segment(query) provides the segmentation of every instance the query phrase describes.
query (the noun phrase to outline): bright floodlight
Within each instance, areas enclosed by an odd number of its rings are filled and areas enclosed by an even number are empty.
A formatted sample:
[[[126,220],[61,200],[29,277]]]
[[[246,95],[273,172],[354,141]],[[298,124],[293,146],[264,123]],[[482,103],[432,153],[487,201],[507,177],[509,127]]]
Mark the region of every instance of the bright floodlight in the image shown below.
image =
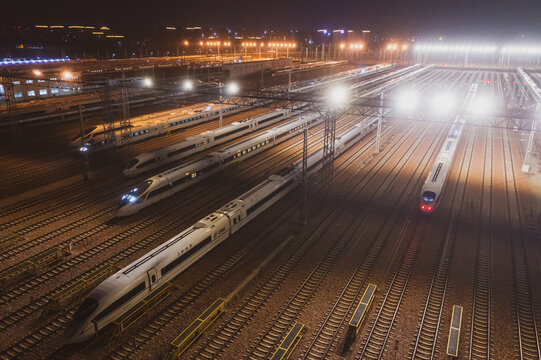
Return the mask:
[[[70,71],[65,71],[62,73],[62,77],[66,80],[68,80],[72,79],[73,75]]]
[[[37,76],[41,76],[42,74],[42,72],[41,71],[36,69],[37,70],[33,70],[33,74]]]
[[[153,84],[153,82],[151,78],[145,78],[143,81],[143,85],[146,87],[151,87]]]
[[[482,95],[476,97],[472,102],[470,107],[470,111],[474,116],[478,116],[489,115],[494,109],[496,105],[494,99],[487,95]]]
[[[448,114],[454,109],[456,103],[455,98],[452,94],[444,92],[436,95],[432,100],[432,108],[435,113],[443,115]]]
[[[331,87],[328,91],[328,101],[331,106],[338,106],[344,104],[347,99],[347,89],[342,86],[338,85]]]
[[[229,96],[230,95],[234,95],[238,93],[240,89],[239,85],[237,83],[233,82],[232,82],[228,84],[226,90]]]
[[[418,94],[416,90],[412,89],[405,89],[398,94],[398,98],[396,100],[396,105],[399,111],[406,112],[414,111],[417,106],[418,102]]]
[[[193,81],[189,80],[185,80],[183,83],[183,90],[185,91],[189,91],[193,90],[194,86]]]

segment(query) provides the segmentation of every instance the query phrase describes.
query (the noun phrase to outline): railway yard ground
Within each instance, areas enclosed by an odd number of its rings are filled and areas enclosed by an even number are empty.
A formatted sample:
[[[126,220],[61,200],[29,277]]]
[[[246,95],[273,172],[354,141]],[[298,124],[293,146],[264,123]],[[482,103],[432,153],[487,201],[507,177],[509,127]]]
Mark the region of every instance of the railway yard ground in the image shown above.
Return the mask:
[[[128,179],[121,174],[125,163],[133,156],[218,127],[217,120],[183,129],[166,136],[151,138],[120,149],[103,151],[90,156],[91,178],[84,180],[81,155],[69,149],[68,141],[78,132],[78,123],[54,124],[54,136],[42,138],[33,130],[32,139],[0,149],[0,359],[170,359],[176,350],[170,343],[219,298],[224,299],[224,312],[209,323],[206,329],[180,356],[187,359],[271,359],[296,323],[304,325],[287,353],[290,359],[448,359],[447,349],[454,304],[462,308],[458,349],[459,359],[541,359],[541,149],[535,136],[530,173],[521,172],[530,129],[466,119],[441,202],[430,216],[419,212],[421,189],[454,121],[425,114],[418,117],[391,113],[383,122],[379,141],[375,129],[334,160],[334,179],[331,199],[322,199],[322,174],[308,176],[308,224],[299,222],[301,191],[293,190],[170,282],[165,297],[119,333],[105,332],[99,339],[76,345],[64,345],[62,334],[87,293],[116,269],[120,269],[302,157],[302,133],[290,138],[127,218],[115,219],[115,210],[121,194],[160,170]],[[439,88],[453,89],[462,101],[475,83],[479,91],[491,95],[503,109],[514,105],[520,96],[515,71],[435,67],[407,81],[415,84],[425,99]],[[349,322],[370,283],[377,286],[359,328],[351,331]],[[336,120],[337,137],[363,119],[362,114],[346,112]],[[324,123],[310,129],[308,153],[324,146]],[[273,110],[267,106],[224,117],[224,125]],[[66,301],[57,300],[61,291],[71,287],[83,290]],[[197,159],[239,139],[188,157],[181,162]],[[541,73],[532,72],[532,77],[541,86]],[[273,81],[287,81],[287,75]]]

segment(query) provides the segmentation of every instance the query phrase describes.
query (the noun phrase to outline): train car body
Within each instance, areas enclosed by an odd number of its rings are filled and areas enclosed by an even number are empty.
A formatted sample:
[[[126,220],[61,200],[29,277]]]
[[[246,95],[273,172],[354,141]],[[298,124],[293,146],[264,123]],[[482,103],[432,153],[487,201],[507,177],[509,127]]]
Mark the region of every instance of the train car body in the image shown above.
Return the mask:
[[[204,132],[198,135],[189,137],[179,142],[153,151],[142,153],[130,160],[122,173],[128,177],[132,177],[147,171],[175,162],[193,154],[223,143],[283,120],[290,116],[293,116],[299,113],[300,105],[293,110],[287,109],[278,109],[256,117],[242,121],[235,122],[221,128]]]
[[[421,211],[428,214],[433,212],[438,207],[447,181],[448,173],[451,167],[454,157],[459,139],[462,131],[463,125],[462,123],[455,123],[451,128],[446,138],[442,148],[438,155],[432,168],[422,189],[420,208]]]
[[[114,274],[99,285],[91,292],[79,307],[64,332],[64,342],[69,343],[83,342],[95,336],[95,331],[104,328],[155,290],[181,273],[220,243],[262,212],[271,206],[297,186],[302,166],[302,159],[268,178],[236,199],[231,201],[195,224],[144,255]],[[337,156],[346,150],[375,127],[376,119],[370,117],[337,138]],[[323,150],[319,149],[309,155],[307,161],[309,173],[313,173],[322,167]]]
[[[458,115],[449,131],[441,149],[422,188],[421,195],[421,199],[419,205],[421,212],[425,214],[431,214],[439,205],[447,182],[448,174],[453,162],[460,137],[465,123],[465,119],[464,115]],[[478,84],[473,84],[470,88],[464,101],[463,108],[468,109],[478,89]]]
[[[194,106],[177,110],[162,112],[141,116],[131,119],[129,129],[125,136],[130,136],[129,141],[136,142],[151,137],[163,135],[169,132],[178,130],[182,128],[213,120],[219,117],[220,111],[220,105],[211,103],[205,103]],[[114,129],[112,139],[109,139],[107,131],[103,128],[98,127],[86,134],[82,140],[80,134],[72,141],[71,146],[78,149],[82,152],[103,150],[121,145],[123,140],[121,137],[124,129],[119,124]],[[221,110],[222,114],[231,114],[245,109],[241,105],[224,105]]]
[[[200,159],[183,164],[152,177],[137,185],[121,197],[116,215],[120,217],[133,215],[141,210],[193,185],[206,178],[215,174],[228,166],[261,152],[296,135],[299,129],[316,125],[322,121],[317,114],[312,113],[300,117],[290,122],[265,131],[250,138],[231,145],[214,152]]]

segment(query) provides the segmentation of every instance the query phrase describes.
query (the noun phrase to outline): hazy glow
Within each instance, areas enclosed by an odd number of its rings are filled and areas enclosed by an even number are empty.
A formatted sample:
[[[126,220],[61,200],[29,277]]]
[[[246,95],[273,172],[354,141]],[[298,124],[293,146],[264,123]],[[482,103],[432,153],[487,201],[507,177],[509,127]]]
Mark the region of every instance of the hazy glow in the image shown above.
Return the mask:
[[[502,48],[502,52],[512,54],[537,55],[541,55],[541,47],[539,46],[507,46]]]
[[[455,108],[456,104],[456,100],[454,94],[443,92],[438,94],[433,98],[431,102],[432,110],[436,113],[442,115],[448,114]]]
[[[41,71],[36,69],[37,70],[33,70],[33,74],[37,76],[41,76],[42,74],[42,72]]]
[[[189,91],[193,90],[194,86],[193,81],[189,80],[185,80],[183,83],[183,90],[185,91]]]
[[[240,89],[239,85],[237,83],[233,82],[232,82],[227,85],[227,89],[226,90],[229,95],[234,95],[238,93]]]
[[[416,52],[427,52],[450,53],[464,53],[468,52],[479,53],[493,53],[497,50],[496,46],[488,44],[481,45],[461,44],[416,44],[414,48]]]
[[[346,102],[348,96],[347,89],[341,85],[337,85],[330,88],[329,88],[327,96],[328,103],[333,106],[337,106],[341,105]]]
[[[145,78],[143,81],[143,85],[146,87],[150,87],[154,84],[153,83],[152,79],[148,78]]]
[[[68,80],[72,79],[73,75],[70,71],[64,71],[62,74],[63,79]]]
[[[416,109],[418,104],[418,97],[419,99],[418,92],[414,89],[403,89],[398,95],[396,99],[396,106],[398,110],[404,112],[408,112],[412,111]]]
[[[495,100],[491,96],[485,95],[481,95],[474,98],[470,106],[470,112],[475,116],[479,116],[488,115],[493,112],[496,106]]]

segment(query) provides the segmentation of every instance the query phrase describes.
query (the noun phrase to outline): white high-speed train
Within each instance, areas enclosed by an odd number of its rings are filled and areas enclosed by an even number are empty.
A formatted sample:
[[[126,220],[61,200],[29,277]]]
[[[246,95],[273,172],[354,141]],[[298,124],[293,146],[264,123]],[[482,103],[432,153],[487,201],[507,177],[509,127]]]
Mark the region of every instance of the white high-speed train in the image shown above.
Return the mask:
[[[428,214],[434,211],[438,205],[441,199],[441,195],[445,186],[448,172],[451,166],[463,126],[463,123],[455,123],[450,130],[441,150],[436,159],[422,190],[422,196],[420,206],[421,211]]]
[[[252,132],[280,121],[288,117],[300,113],[296,110],[306,106],[304,103],[293,107],[293,111],[289,109],[277,109],[268,113],[249,119],[232,123],[221,128],[204,132],[198,135],[192,136],[174,144],[152,151],[139,154],[129,161],[123,172],[126,177],[132,177],[142,173],[179,160],[188,156]]]
[[[174,110],[164,111],[132,118],[128,136],[130,136],[133,142],[140,141],[146,138],[161,135],[186,127],[213,120],[219,117],[220,109],[220,105],[212,103],[205,103],[195,106]],[[84,142],[81,141],[81,134],[79,134],[71,141],[71,146],[78,149],[82,152],[102,150],[118,146],[122,143],[122,132],[123,128],[118,123],[114,129],[114,138],[109,142],[107,138],[107,131],[101,127],[94,127],[85,131]],[[230,114],[245,110],[244,106],[236,105],[224,105],[222,108],[222,114]]]
[[[440,203],[445,186],[447,181],[448,173],[452,165],[456,150],[465,121],[464,115],[458,115],[455,119],[454,123],[451,128],[428,176],[426,181],[423,186],[421,194],[421,200],[419,205],[421,212],[428,214],[432,213]],[[473,84],[470,88],[464,103],[466,110],[477,90],[477,84]]]
[[[302,166],[302,161],[280,171],[234,200],[202,219],[195,224],[125,267],[101,283],[92,291],[75,312],[64,333],[64,342],[69,343],[83,342],[95,336],[96,329],[102,329],[138,303],[145,297],[181,273],[199,259],[289,192],[296,187]],[[336,138],[336,156],[338,156],[374,128],[378,118],[367,118]],[[322,166],[323,149],[319,149],[308,156],[308,172],[313,173]]]
[[[132,215],[144,208],[160,201],[222,170],[223,168],[257,153],[263,151],[296,135],[299,129],[315,125],[322,121],[320,116],[315,113],[309,113],[294,120],[263,132],[250,138],[231,145],[214,152],[200,159],[186,163],[147,179],[122,196],[115,216],[120,217]]]

